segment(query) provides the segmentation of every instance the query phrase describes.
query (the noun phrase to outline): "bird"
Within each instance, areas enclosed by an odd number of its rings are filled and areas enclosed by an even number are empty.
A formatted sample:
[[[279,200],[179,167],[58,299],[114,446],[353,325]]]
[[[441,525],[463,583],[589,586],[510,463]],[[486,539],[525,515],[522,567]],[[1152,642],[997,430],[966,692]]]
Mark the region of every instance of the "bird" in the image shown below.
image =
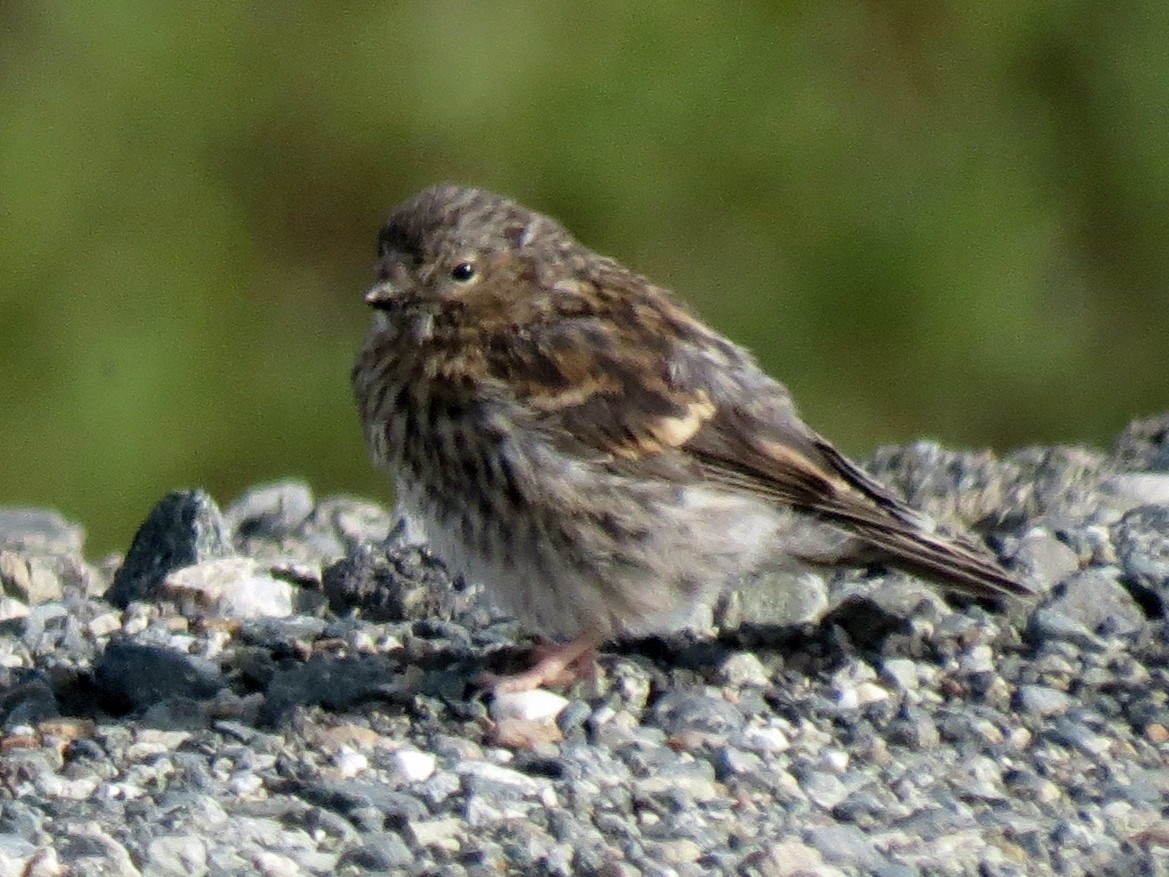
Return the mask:
[[[363,296],[373,319],[350,376],[369,458],[392,479],[398,510],[452,573],[480,583],[499,606],[540,639],[529,669],[490,680],[497,693],[568,684],[592,672],[598,648],[613,638],[659,632],[688,610],[766,568],[895,567],[975,598],[1028,597],[1032,590],[974,542],[943,532],[803,422],[786,387],[766,374],[747,351],[709,327],[673,293],[577,241],[561,223],[499,194],[471,186],[440,184],[421,190],[392,210],[377,239],[376,283]]]

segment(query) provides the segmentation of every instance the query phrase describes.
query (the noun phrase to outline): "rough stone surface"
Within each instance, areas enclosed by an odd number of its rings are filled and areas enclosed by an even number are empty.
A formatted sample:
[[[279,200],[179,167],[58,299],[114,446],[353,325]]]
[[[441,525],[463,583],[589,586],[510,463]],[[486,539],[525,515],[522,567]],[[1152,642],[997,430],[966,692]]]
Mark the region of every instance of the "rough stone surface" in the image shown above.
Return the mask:
[[[454,877],[494,874],[845,877],[1161,876],[1169,847],[1169,644],[1166,505],[1153,500],[1169,467],[1169,415],[1130,426],[1109,453],[1077,448],[1032,448],[1005,455],[952,452],[926,442],[877,452],[873,471],[953,528],[968,529],[1041,587],[1037,600],[996,610],[948,599],[913,577],[874,569],[768,582],[762,594],[733,593],[687,631],[607,645],[595,676],[564,689],[492,698],[474,684],[481,674],[523,665],[524,632],[485,603],[474,584],[458,582],[378,504],[340,497],[318,500],[298,481],[257,486],[219,514],[206,494],[187,490],[166,496],[140,530],[108,595],[93,586],[108,575],[84,560],[81,528],[48,511],[0,511],[0,738],[0,875],[353,875],[402,873]],[[287,596],[275,616],[240,611],[259,581]]]

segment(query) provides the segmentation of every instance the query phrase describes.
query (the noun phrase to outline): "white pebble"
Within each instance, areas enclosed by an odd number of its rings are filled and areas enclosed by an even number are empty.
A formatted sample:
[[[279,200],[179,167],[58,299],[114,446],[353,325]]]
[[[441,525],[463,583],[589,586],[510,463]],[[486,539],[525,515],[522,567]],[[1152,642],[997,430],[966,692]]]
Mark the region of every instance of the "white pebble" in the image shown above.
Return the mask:
[[[334,755],[333,759],[337,774],[342,778],[351,778],[367,770],[369,766],[369,761],[365,755],[348,746],[341,746]]]
[[[299,877],[303,872],[299,865],[293,860],[285,856],[267,851],[262,851],[253,858],[252,863],[256,868],[258,873],[264,877]]]
[[[262,779],[256,774],[248,772],[233,777],[228,784],[228,788],[232,794],[243,797],[252,795],[258,792],[262,789],[263,783]]]
[[[552,721],[567,707],[569,700],[555,693],[541,688],[533,690],[496,695],[491,705],[491,716],[497,721],[512,719],[535,722]]]
[[[120,614],[109,612],[97,616],[89,623],[88,627],[91,634],[95,637],[99,637],[107,636],[121,629],[122,625]]]
[[[790,748],[791,744],[789,737],[781,728],[769,725],[764,727],[755,727],[746,729],[744,735],[752,748],[761,751],[776,753],[785,751]]]
[[[415,783],[424,781],[430,778],[436,770],[437,758],[431,754],[412,749],[403,749],[396,752],[391,756],[394,778],[400,782],[409,783]]]
[[[737,687],[759,687],[766,686],[769,682],[769,675],[760,660],[755,655],[748,652],[735,652],[724,660],[718,670],[720,680],[729,685]]]

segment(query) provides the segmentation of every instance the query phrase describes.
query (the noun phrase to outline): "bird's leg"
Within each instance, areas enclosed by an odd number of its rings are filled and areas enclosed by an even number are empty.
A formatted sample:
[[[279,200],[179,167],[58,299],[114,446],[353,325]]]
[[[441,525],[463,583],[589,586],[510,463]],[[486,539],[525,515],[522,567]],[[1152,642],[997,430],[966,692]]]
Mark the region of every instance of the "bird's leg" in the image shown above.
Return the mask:
[[[591,631],[565,643],[543,642],[534,646],[531,653],[535,663],[527,670],[519,673],[501,675],[489,674],[480,681],[498,694],[526,691],[547,685],[559,686],[568,685],[580,679],[591,677],[596,671],[595,659],[598,639]]]

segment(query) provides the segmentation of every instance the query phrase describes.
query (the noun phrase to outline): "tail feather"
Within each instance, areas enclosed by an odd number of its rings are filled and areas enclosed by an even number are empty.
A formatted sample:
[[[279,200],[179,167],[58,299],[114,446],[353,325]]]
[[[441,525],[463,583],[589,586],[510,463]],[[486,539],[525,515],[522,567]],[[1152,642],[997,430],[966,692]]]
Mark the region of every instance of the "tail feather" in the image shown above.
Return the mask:
[[[901,525],[874,526],[852,522],[852,528],[855,533],[878,549],[892,566],[934,580],[950,589],[980,598],[989,598],[1006,596],[1027,597],[1034,595],[1034,590],[985,554],[956,540]]]
[[[955,538],[938,532],[936,525],[929,517],[909,507],[825,441],[818,439],[817,448],[829,466],[845,479],[851,490],[838,493],[815,509],[829,519],[836,521],[878,550],[891,565],[935,581],[951,589],[981,598],[1008,596],[1031,597],[1035,591],[1004,568],[984,551]]]

